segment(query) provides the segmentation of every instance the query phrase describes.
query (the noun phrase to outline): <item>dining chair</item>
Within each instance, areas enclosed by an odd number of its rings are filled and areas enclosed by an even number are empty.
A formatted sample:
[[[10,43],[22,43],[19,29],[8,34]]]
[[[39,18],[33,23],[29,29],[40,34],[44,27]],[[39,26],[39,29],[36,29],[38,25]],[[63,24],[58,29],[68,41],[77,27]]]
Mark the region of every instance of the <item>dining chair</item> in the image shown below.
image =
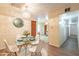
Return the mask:
[[[10,54],[15,54],[13,55],[17,56],[17,52],[19,51],[18,47],[15,45],[9,45],[7,41],[5,39],[4,42],[6,49]]]
[[[34,50],[36,51],[30,50],[31,54],[31,56],[42,56],[41,49],[42,51],[42,47],[39,45],[38,44]]]
[[[33,41],[30,48],[29,49],[29,50],[31,54],[31,56],[38,56],[42,55],[41,52],[42,47],[40,45],[40,36],[37,34],[35,38],[35,41]]]

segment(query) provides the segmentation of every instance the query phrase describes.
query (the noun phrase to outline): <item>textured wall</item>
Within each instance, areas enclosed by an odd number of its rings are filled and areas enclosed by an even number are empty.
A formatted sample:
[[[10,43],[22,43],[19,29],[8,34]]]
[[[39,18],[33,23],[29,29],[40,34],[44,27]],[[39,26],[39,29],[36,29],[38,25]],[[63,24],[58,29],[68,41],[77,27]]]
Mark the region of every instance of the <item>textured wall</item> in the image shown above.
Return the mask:
[[[30,28],[31,24],[31,21],[30,21],[23,19],[24,23],[24,26],[21,28],[17,28],[14,26],[13,26],[12,22],[14,18],[8,17],[9,16],[4,16],[0,15],[0,49],[4,48],[4,45],[3,40],[6,39],[10,45],[15,44],[16,38],[18,35],[22,34],[24,30],[27,30],[31,32],[31,26]]]

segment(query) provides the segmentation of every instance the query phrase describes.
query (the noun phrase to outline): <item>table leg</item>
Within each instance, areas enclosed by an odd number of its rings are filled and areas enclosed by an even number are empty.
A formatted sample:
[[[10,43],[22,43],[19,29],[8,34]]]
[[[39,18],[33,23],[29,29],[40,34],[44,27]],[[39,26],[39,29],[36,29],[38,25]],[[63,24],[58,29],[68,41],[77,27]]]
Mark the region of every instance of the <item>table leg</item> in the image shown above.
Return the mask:
[[[25,57],[26,55],[26,46],[25,48]]]
[[[21,51],[22,45],[18,45],[19,51],[20,53]]]
[[[25,45],[25,57],[27,54],[27,45]]]

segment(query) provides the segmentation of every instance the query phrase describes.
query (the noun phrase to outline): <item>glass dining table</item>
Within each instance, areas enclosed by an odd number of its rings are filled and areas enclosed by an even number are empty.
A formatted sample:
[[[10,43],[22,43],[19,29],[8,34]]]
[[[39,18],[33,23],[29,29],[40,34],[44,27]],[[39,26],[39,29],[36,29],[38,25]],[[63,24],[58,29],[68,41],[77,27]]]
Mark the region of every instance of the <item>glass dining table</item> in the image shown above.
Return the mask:
[[[16,43],[19,48],[20,52],[21,50],[21,48],[24,47],[25,49],[25,57],[27,55],[28,47],[29,46],[33,43],[31,42],[35,40],[36,39],[31,36],[28,37],[20,37],[20,38],[16,40]]]

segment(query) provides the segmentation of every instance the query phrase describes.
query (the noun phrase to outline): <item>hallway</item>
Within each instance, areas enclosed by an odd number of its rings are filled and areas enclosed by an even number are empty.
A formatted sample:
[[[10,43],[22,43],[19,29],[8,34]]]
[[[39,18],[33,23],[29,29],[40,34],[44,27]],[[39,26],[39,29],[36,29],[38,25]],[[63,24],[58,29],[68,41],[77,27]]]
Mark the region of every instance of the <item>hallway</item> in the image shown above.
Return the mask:
[[[48,42],[48,36],[46,35],[40,35],[40,39],[44,41],[44,42]]]
[[[62,48],[66,50],[78,50],[78,41],[76,37],[77,36],[74,36],[70,37],[65,41],[61,47]]]
[[[78,53],[79,50],[65,50],[61,48],[60,48],[50,45],[47,43],[43,41],[40,41],[40,42],[43,48],[44,47],[47,51],[48,49],[48,56],[79,56],[79,51]]]

